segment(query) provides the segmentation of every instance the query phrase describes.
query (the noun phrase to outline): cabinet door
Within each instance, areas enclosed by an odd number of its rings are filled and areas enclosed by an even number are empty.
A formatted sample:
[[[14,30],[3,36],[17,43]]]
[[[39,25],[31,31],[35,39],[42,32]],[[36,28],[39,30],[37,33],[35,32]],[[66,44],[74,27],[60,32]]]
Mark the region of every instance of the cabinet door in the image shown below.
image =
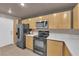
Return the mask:
[[[73,12],[73,25],[74,29],[79,29],[79,4],[78,4],[74,7]]]
[[[60,42],[51,40],[47,40],[47,55],[50,56],[62,56],[63,54],[63,42]]]
[[[26,36],[26,47],[32,50],[33,50],[33,37],[29,36]]]
[[[62,29],[71,29],[71,11],[64,11],[66,12],[62,12],[62,21],[61,26],[62,24]]]
[[[29,22],[30,28],[35,29],[36,29],[36,22],[34,18],[30,18],[32,19],[29,19]]]
[[[66,12],[55,13],[54,16],[54,25],[55,29],[70,29],[71,27],[71,11],[64,11]]]
[[[64,56],[71,56],[71,54],[66,45],[64,45]]]
[[[36,22],[34,18],[32,18],[28,19],[22,20],[22,24],[29,24],[29,25],[31,29],[35,29],[36,27]]]
[[[43,17],[42,15],[42,20],[47,20],[48,22],[48,16],[50,15],[44,15]]]
[[[54,16],[54,29],[61,29],[61,24],[62,20],[61,17],[62,19],[61,13],[57,13],[53,14]]]
[[[55,26],[54,20],[54,16],[55,15],[52,14],[48,15],[48,23],[49,29],[54,29],[54,24]]]
[[[50,14],[49,17],[49,29],[63,29],[63,13],[53,13],[55,14]]]
[[[29,20],[28,19],[24,19],[23,21],[22,19],[22,24],[28,24],[29,22]]]

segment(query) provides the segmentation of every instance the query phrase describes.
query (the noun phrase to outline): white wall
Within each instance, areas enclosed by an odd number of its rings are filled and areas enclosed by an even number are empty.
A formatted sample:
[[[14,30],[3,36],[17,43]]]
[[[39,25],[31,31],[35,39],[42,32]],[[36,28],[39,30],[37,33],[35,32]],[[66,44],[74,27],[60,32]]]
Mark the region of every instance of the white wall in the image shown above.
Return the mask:
[[[0,47],[10,44],[14,43],[13,42],[13,33],[12,35],[13,27],[13,20],[10,18],[0,16]]]

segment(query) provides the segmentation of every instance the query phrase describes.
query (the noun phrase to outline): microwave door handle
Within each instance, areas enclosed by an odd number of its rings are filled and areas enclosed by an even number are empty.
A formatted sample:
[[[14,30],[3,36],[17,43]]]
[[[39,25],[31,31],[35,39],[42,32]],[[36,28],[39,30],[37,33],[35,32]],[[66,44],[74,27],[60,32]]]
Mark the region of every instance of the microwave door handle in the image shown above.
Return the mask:
[[[45,21],[44,23],[44,28],[45,26]]]

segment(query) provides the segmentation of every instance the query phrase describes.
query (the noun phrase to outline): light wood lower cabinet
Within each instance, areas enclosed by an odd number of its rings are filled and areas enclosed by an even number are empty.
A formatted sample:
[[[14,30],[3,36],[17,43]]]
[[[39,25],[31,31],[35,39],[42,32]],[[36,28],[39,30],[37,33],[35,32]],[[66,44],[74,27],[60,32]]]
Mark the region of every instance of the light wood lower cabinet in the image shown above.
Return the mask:
[[[71,56],[71,54],[65,43],[61,41],[51,40],[47,40],[47,56]]]
[[[62,56],[63,54],[63,42],[59,41],[49,40],[47,40],[47,55],[50,56]]]
[[[26,48],[33,50],[33,36],[26,36]]]
[[[65,44],[64,46],[64,56],[71,56],[71,54],[69,50]]]

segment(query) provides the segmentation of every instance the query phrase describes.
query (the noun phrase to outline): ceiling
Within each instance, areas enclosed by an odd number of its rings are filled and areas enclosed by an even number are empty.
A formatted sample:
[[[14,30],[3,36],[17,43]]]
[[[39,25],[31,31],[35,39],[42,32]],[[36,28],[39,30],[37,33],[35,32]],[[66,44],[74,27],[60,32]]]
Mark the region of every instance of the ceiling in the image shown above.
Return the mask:
[[[0,3],[0,13],[13,16],[22,18],[26,18],[31,17],[38,16],[46,14],[51,13],[58,11],[65,10],[72,9],[74,5],[75,6],[77,4],[73,3],[25,3],[25,6],[23,7],[19,4],[21,3]],[[11,14],[8,13],[8,9],[11,8],[12,12]]]

